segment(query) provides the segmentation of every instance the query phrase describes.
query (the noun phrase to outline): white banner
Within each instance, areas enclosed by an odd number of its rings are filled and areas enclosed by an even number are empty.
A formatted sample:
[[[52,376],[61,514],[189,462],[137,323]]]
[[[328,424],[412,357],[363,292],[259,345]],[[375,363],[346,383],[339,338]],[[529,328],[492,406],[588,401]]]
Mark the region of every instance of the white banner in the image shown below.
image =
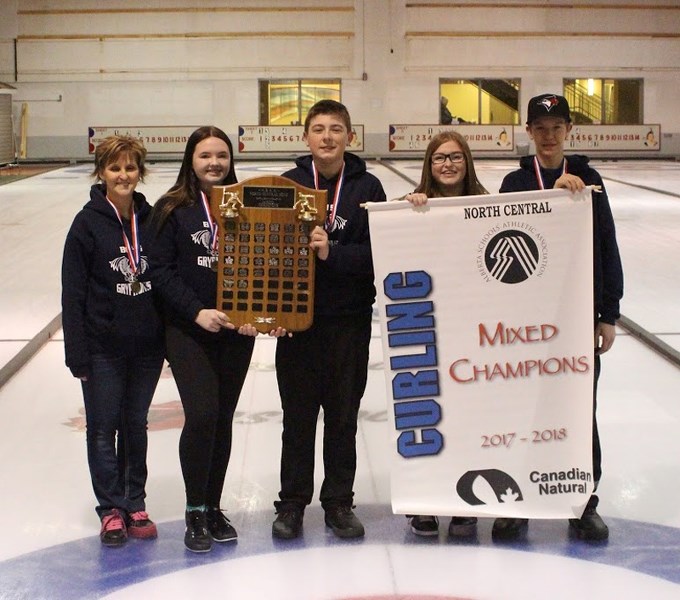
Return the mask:
[[[593,490],[592,466],[593,316],[591,191],[575,194],[559,190],[429,200],[425,207],[415,208],[406,201],[368,204],[370,227],[381,323],[391,439],[391,483],[393,511],[399,514],[557,518],[578,517]]]

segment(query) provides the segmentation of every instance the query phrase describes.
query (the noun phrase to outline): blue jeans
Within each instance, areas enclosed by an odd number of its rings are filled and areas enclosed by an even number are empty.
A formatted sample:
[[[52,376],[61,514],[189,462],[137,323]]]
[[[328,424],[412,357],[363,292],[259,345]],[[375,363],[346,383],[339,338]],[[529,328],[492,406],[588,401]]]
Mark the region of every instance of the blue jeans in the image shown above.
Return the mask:
[[[146,457],[147,453],[147,415],[160,375],[163,363],[163,354],[133,357],[97,354],[92,356],[91,371],[87,381],[82,381],[86,418],[87,455],[94,492],[98,502],[96,510],[100,518],[115,507],[127,513],[145,510],[145,486],[147,475]]]

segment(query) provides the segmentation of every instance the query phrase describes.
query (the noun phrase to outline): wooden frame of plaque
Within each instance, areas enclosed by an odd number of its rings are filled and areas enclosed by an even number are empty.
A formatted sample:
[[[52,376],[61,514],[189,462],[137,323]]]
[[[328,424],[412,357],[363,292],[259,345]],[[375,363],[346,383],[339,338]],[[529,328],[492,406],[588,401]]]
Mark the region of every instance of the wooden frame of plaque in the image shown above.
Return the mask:
[[[327,192],[305,187],[281,176],[262,176],[248,179],[234,185],[213,187],[210,199],[211,212],[219,225],[218,239],[217,288],[216,308],[227,314],[236,327],[249,323],[259,332],[266,333],[280,326],[291,332],[302,331],[310,327],[313,321],[315,256],[309,245],[311,231],[325,219]]]

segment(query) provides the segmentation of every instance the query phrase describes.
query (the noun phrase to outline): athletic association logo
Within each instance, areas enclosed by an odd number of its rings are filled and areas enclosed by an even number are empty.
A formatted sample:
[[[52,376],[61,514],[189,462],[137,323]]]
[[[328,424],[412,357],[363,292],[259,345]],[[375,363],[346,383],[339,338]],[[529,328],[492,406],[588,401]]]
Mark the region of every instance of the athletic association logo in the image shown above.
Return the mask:
[[[505,504],[523,501],[522,491],[516,481],[509,474],[497,469],[485,469],[483,470],[468,471],[460,477],[456,486],[456,490],[460,498],[471,506]]]
[[[515,284],[524,282],[533,276],[541,276],[547,267],[547,244],[543,236],[532,226],[524,223],[514,222],[506,224],[502,227],[493,227],[480,241],[477,250],[477,270],[488,281],[495,280],[504,284]]]
[[[512,284],[521,282],[526,280],[537,270],[539,255],[537,246],[533,239],[524,232],[517,230],[507,230],[500,233],[490,240],[485,252],[485,262],[488,272],[498,281]]]

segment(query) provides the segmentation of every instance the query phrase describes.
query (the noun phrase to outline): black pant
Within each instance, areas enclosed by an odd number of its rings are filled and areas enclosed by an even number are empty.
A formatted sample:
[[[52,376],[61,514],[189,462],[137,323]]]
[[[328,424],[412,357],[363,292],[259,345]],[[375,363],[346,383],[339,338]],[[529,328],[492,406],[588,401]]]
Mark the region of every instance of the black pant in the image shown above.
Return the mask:
[[[371,313],[365,315],[342,317],[316,317],[313,326],[308,330],[277,340],[276,370],[283,411],[280,502],[275,503],[278,509],[290,504],[303,508],[312,501],[314,486],[315,435],[320,407],[324,412],[323,457],[324,467],[324,480],[319,494],[323,508],[338,505],[352,505],[356,465],[356,435],[359,406],[366,386],[371,328]]]
[[[593,416],[592,439],[593,473],[594,485],[596,490],[600,480],[602,472],[601,465],[601,449],[596,415],[597,405],[597,388],[601,367],[601,361],[600,356],[596,354],[594,364],[594,377],[593,400]],[[597,504],[597,499],[595,496],[595,507]]]
[[[185,421],[180,439],[179,450],[180,460],[185,486],[187,504],[191,506],[219,506],[231,450],[233,417],[244,381],[246,377],[254,345],[254,338],[226,330],[212,339],[206,335],[192,335],[169,323],[166,328],[167,355],[179,392],[184,411]]]

